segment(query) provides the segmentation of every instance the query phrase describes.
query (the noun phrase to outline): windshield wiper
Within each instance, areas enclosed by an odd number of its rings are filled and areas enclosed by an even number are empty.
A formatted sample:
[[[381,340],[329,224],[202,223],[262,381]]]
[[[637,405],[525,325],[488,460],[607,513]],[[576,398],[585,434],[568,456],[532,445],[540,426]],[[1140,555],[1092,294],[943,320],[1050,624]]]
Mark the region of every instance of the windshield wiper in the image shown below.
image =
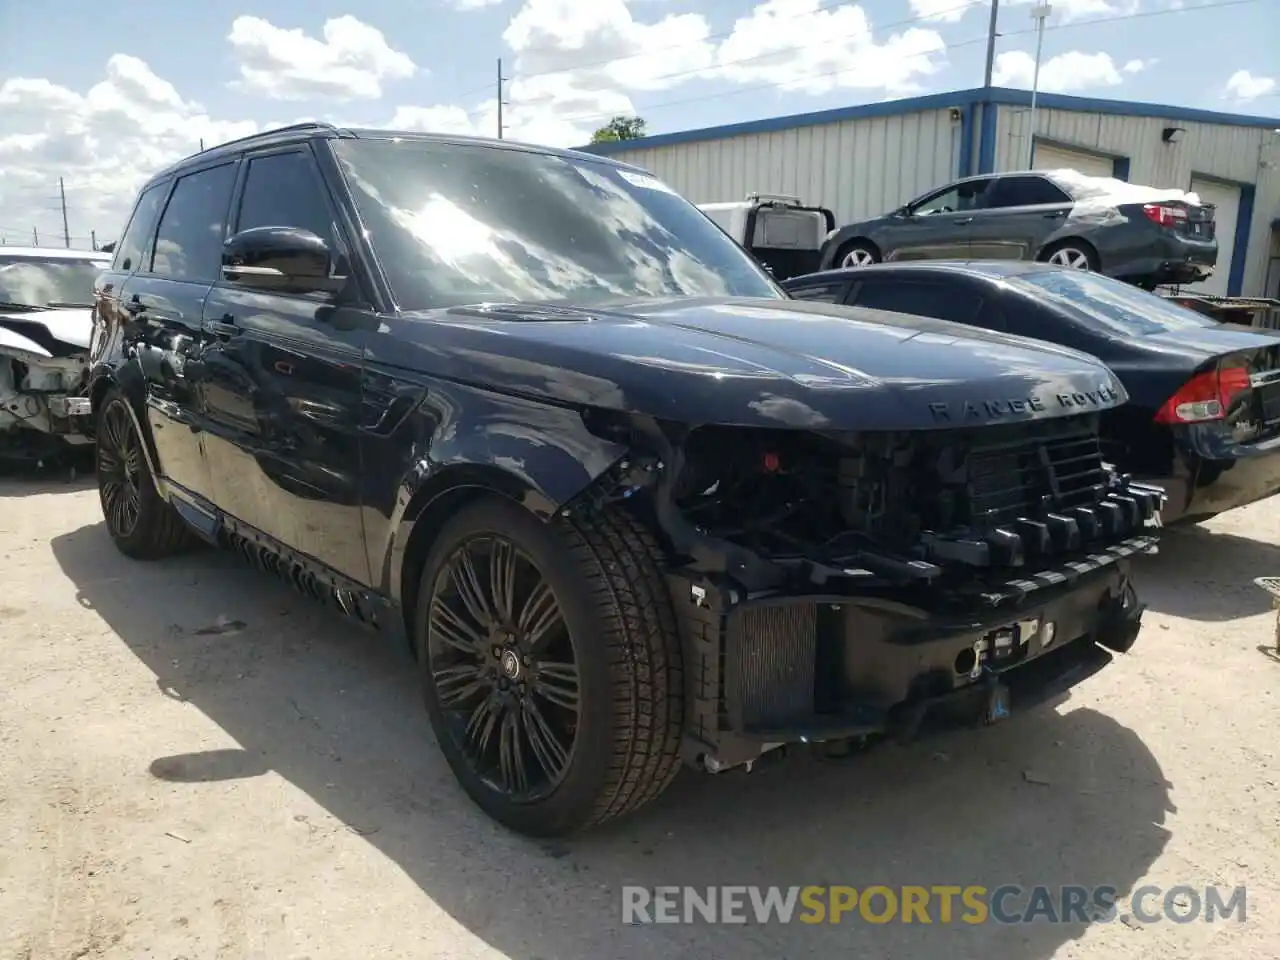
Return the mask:
[[[0,310],[15,310],[27,312],[36,312],[45,311],[52,308],[34,304],[12,302],[0,300]]]
[[[50,301],[45,304],[49,308],[81,308],[90,309],[95,305],[92,303],[77,302],[65,301]]]

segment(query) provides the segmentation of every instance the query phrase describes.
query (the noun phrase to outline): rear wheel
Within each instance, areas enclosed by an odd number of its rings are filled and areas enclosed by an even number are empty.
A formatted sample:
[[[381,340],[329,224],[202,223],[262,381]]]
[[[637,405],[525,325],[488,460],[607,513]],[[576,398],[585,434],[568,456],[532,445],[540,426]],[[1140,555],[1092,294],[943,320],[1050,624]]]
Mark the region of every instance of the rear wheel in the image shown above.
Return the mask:
[[[466,792],[487,814],[515,831],[534,836],[565,835],[633,811],[657,797],[676,775],[683,706],[681,653],[671,605],[651,538],[629,515],[611,510],[580,521],[544,523],[513,502],[495,498],[474,502],[446,523],[427,557],[414,621],[427,710],[443,754]]]
[[[140,560],[160,559],[189,547],[196,541],[193,534],[171,506],[161,498],[149,470],[143,448],[143,442],[125,396],[113,389],[106,394],[100,405],[95,433],[96,445],[96,468],[100,500],[107,529],[117,548],[125,555]]]
[[[1041,259],[1045,262],[1055,265],[1069,268],[1096,272],[1099,268],[1098,255],[1090,245],[1077,241],[1065,241],[1046,250],[1042,254]]]
[[[836,263],[837,267],[862,267],[881,262],[881,254],[875,246],[865,241],[854,241],[841,247],[837,254]]]

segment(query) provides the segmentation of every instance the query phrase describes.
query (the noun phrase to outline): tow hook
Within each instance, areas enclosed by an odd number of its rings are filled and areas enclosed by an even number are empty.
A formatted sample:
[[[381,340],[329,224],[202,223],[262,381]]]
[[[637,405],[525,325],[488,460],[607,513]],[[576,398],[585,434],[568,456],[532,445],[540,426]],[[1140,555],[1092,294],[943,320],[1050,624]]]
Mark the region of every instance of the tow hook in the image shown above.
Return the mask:
[[[1138,602],[1135,590],[1130,582],[1126,582],[1123,587],[1119,599],[1112,602],[1104,621],[1096,634],[1096,642],[1103,647],[1117,653],[1127,653],[1134,645],[1141,629],[1141,619],[1147,605]]]

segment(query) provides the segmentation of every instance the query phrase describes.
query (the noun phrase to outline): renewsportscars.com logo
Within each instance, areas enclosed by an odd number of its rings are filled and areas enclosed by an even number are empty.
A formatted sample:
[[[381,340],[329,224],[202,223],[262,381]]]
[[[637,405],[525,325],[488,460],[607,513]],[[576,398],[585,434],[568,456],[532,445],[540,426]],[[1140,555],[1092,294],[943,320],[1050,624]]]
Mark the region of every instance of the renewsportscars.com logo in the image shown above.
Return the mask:
[[[1245,887],[1141,886],[1124,899],[1112,886],[1034,886],[1004,885],[993,888],[975,885],[890,886],[735,886],[701,887],[662,886],[656,887],[626,886],[622,887],[622,919],[625,924],[676,923],[836,924],[845,922],[943,924],[1103,923],[1130,918],[1140,923],[1246,921],[1247,894]]]

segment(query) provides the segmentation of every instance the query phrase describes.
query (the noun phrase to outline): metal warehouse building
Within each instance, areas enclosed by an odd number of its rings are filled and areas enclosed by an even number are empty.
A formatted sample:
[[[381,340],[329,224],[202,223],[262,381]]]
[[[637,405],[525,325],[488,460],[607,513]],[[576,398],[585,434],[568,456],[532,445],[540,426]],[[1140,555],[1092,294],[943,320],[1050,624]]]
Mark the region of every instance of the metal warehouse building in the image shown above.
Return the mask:
[[[833,209],[839,224],[878,215],[956,177],[1024,168],[1028,145],[1030,92],[990,87],[728,125],[582,148],[646,168],[695,203],[741,200],[751,192],[791,195]],[[1138,183],[1192,190],[1217,207],[1219,266],[1213,277],[1196,287],[1210,293],[1253,296],[1280,296],[1280,120],[1158,105],[1043,94],[1036,96],[1034,168],[1070,167],[1085,173],[1112,176]]]

